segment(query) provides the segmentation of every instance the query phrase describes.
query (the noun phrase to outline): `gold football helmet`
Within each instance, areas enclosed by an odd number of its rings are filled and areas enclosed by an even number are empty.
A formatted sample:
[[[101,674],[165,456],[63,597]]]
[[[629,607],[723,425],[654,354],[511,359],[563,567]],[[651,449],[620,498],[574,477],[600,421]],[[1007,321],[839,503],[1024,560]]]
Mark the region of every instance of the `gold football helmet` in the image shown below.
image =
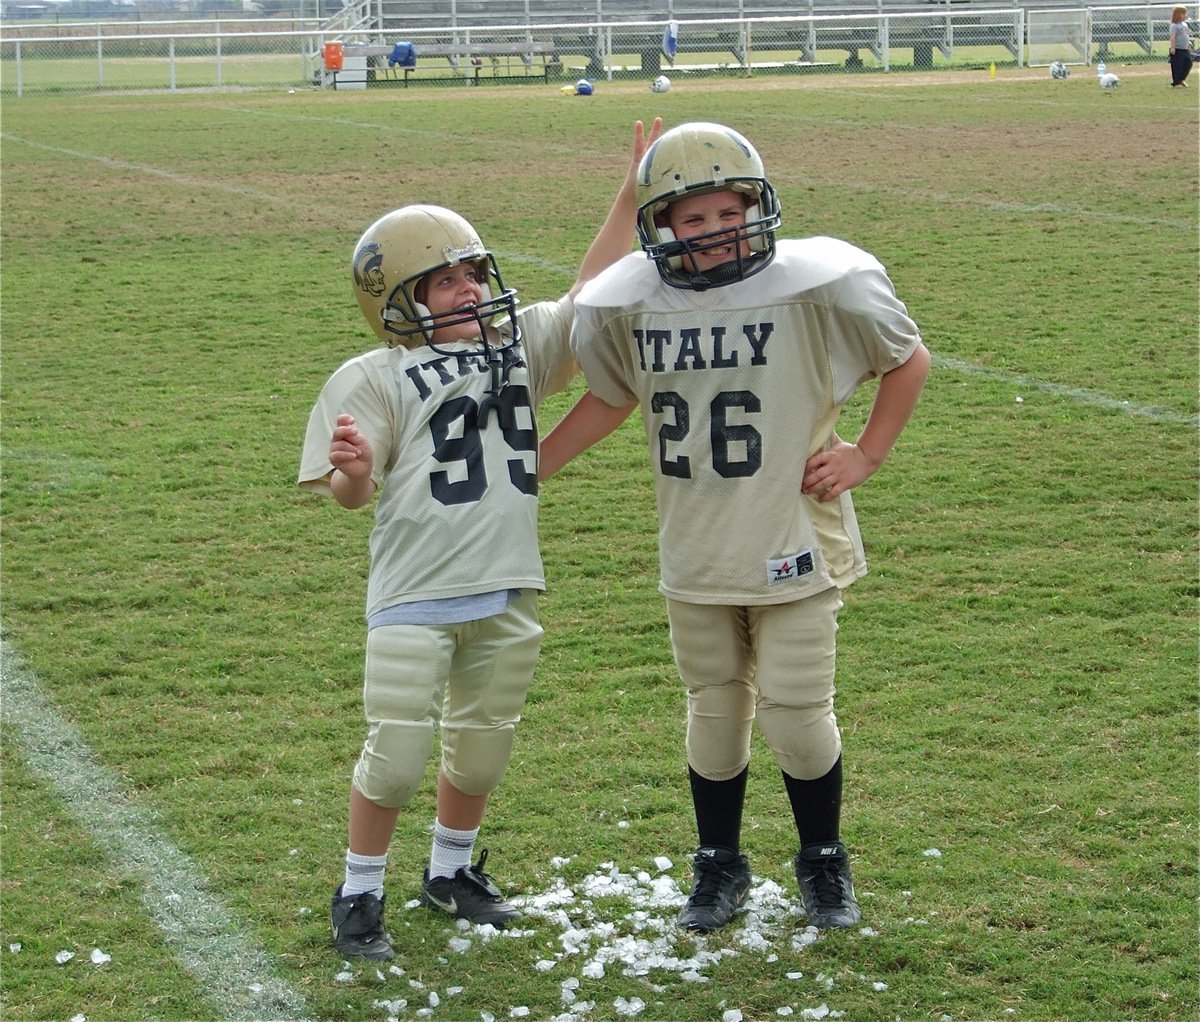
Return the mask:
[[[767,179],[759,153],[742,134],[717,123],[695,122],[681,125],[664,133],[645,153],[638,168],[636,190],[638,207],[637,228],[641,245],[668,285],[699,291],[740,281],[764,269],[775,256],[775,235],[782,224],[777,194]],[[747,242],[751,256],[738,255],[734,260],[704,274],[685,268],[685,255],[729,243],[729,231],[719,231],[680,241],[666,225],[665,211],[668,204],[682,197],[727,189],[743,193],[749,198],[744,224],[736,230],[736,239]]]
[[[409,205],[386,214],[368,227],[355,246],[352,263],[353,288],[362,312],[378,337],[390,347],[413,347],[432,342],[433,331],[439,327],[475,321],[480,327],[480,351],[486,354],[494,349],[488,327],[500,328],[504,334],[504,347],[519,340],[516,291],[504,287],[493,255],[485,248],[476,231],[466,219],[446,208],[430,205]],[[484,297],[477,305],[463,307],[435,316],[417,297],[417,285],[429,272],[466,262],[475,262]]]

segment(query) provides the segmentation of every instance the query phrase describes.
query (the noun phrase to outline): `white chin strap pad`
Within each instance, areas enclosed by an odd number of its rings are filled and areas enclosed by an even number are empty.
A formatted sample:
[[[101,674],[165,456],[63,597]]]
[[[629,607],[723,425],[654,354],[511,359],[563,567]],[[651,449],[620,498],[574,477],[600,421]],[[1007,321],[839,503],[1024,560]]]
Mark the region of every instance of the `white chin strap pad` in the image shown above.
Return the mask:
[[[660,243],[668,243],[676,240],[674,233],[669,227],[663,226],[656,227]],[[682,255],[676,255],[669,258],[667,262],[670,267],[675,270],[680,270],[683,263],[683,259]]]

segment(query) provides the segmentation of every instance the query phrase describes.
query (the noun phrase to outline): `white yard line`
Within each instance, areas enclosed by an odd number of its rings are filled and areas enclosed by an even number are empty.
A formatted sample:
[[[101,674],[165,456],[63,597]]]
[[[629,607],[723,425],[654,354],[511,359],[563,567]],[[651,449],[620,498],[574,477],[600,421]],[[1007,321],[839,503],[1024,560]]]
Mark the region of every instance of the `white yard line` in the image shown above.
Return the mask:
[[[295,208],[313,211],[314,207],[310,195],[285,196],[205,178],[196,177],[149,165],[45,143],[0,131],[0,139],[7,143],[20,143],[33,148],[103,165],[117,170],[137,173],[158,178],[186,187],[235,195],[286,208]],[[336,210],[326,208],[317,211],[329,216],[334,222],[341,222]]]
[[[1073,204],[1051,203],[1017,203],[977,196],[940,192],[863,182],[825,180],[786,174],[772,175],[772,179],[790,180],[812,187],[821,187],[837,190],[891,196],[910,202],[977,209],[1004,214],[1047,214],[1064,217],[1076,222],[1086,220],[1151,227],[1163,227],[1190,231],[1195,229],[1196,220],[1130,214],[1094,209]]]
[[[68,811],[83,825],[124,876],[142,883],[142,903],[185,969],[193,974],[221,1019],[255,1021],[304,1019],[307,1010],[302,996],[273,974],[273,962],[223,905],[207,891],[204,877],[185,854],[175,847],[143,808],[139,807],[116,778],[96,758],[79,733],[42,694],[36,681],[9,643],[0,638],[0,692],[5,720],[13,726],[16,742],[30,767],[59,793]]]
[[[1111,397],[1105,394],[1083,388],[1072,387],[1040,380],[1028,376],[980,366],[954,357],[934,354],[933,363],[935,368],[941,368],[971,376],[993,380],[1030,390],[1049,394],[1082,404],[1123,412],[1131,416],[1167,422],[1195,425],[1200,423],[1200,417]]]
[[[934,365],[968,375],[1007,382],[1076,402],[1158,421],[1197,424],[1198,417],[1116,398],[1097,392],[979,366],[953,357],[934,354]],[[184,186],[235,194],[267,202],[275,206],[304,208],[311,214],[327,215],[332,223],[344,224],[345,215],[334,208],[314,208],[309,196],[283,196],[216,181],[179,174],[169,170],[49,144],[1,132],[0,139],[15,142],[127,171],[139,172]],[[840,182],[838,186],[905,196],[916,201],[979,206],[1009,213],[1051,213],[1152,226],[1193,227],[1192,221],[1131,216],[1056,204],[1028,205],[846,182]],[[495,255],[507,262],[536,266],[541,269],[560,273],[566,279],[573,279],[578,268],[558,265],[534,256],[494,249]],[[282,114],[245,109],[240,111],[248,115],[287,117],[298,120],[320,120],[387,131],[409,130],[336,118],[318,118],[311,115]]]

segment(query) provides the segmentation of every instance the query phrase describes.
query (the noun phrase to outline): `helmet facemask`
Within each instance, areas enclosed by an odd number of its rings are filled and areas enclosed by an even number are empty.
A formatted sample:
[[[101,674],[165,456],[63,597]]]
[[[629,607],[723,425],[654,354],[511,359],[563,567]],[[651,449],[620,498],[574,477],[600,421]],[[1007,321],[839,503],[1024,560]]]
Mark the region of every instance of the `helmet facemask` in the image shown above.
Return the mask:
[[[493,256],[489,253],[470,250],[457,257],[449,252],[447,261],[423,270],[399,282],[386,300],[382,314],[386,330],[398,338],[408,338],[420,334],[426,344],[443,354],[463,354],[460,349],[441,349],[432,337],[437,329],[473,322],[478,328],[480,340],[486,350],[489,345],[488,336],[489,328],[502,329],[508,320],[510,339],[508,346],[520,338],[516,316],[516,292],[505,288]],[[423,281],[433,273],[474,259],[477,276],[481,283],[482,297],[478,303],[434,314],[421,299]],[[450,342],[457,345],[465,342]]]
[[[638,169],[638,235],[646,255],[655,262],[663,280],[671,286],[699,291],[736,282],[765,269],[775,255],[775,234],[781,225],[780,208],[776,192],[766,178],[758,153],[742,135],[719,124],[697,123],[682,125],[664,134],[646,153]],[[746,207],[744,224],[685,239],[677,239],[667,224],[666,208],[681,198],[727,190],[745,195]],[[689,255],[733,243],[736,255],[731,261],[706,271],[697,270]]]
[[[664,280],[673,286],[696,290],[705,290],[743,280],[765,268],[773,258],[775,250],[775,232],[778,227],[778,218],[764,217],[761,213],[763,189],[769,191],[768,202],[775,202],[773,190],[767,181],[750,183],[726,182],[723,188],[696,188],[683,193],[688,196],[726,189],[747,194],[747,204],[744,223],[679,240],[667,224],[666,201],[660,204],[658,213],[651,213],[653,230],[643,228],[640,214],[638,229],[644,250],[657,265]],[[734,252],[732,260],[706,270],[700,270],[693,256],[712,249],[732,245]]]
[[[403,338],[421,333],[426,345],[439,354],[461,361],[482,355],[489,372],[489,392],[479,408],[479,425],[484,427],[493,408],[500,416],[499,395],[506,385],[514,362],[504,355],[522,339],[516,313],[516,291],[504,287],[497,264],[490,252],[479,256],[473,248],[454,257],[454,253],[447,252],[448,262],[400,282],[384,306],[383,317],[386,328]],[[421,299],[423,282],[435,272],[474,258],[482,295],[479,302],[434,314]],[[434,335],[438,329],[471,323],[478,328],[477,346],[470,341],[435,342]],[[498,335],[501,343],[492,343],[492,337]],[[493,283],[498,297],[493,297]]]

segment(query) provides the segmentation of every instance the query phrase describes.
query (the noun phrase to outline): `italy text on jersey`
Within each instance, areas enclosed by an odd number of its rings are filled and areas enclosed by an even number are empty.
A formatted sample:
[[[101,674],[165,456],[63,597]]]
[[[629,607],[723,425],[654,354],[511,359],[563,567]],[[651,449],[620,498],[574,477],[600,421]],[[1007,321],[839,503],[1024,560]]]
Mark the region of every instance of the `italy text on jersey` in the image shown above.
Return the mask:
[[[641,371],[656,374],[753,367],[763,369],[767,368],[767,344],[774,330],[773,322],[742,324],[740,335],[717,325],[668,329],[633,329]],[[745,415],[761,412],[761,401],[754,393],[741,386],[716,394],[707,407],[713,470],[726,479],[754,476],[762,468],[762,437],[758,430],[744,421]],[[668,419],[659,429],[659,467],[665,477],[692,478],[691,457],[678,453],[676,445],[683,444],[692,428],[694,414],[687,399],[676,390],[659,390],[650,398],[651,411]]]
[[[743,364],[759,367],[767,365],[766,346],[774,330],[774,323],[742,324],[740,336],[730,333],[724,326],[692,327],[669,329],[636,329],[632,331],[639,353],[640,367],[643,372],[657,373],[712,369],[737,368]]]

